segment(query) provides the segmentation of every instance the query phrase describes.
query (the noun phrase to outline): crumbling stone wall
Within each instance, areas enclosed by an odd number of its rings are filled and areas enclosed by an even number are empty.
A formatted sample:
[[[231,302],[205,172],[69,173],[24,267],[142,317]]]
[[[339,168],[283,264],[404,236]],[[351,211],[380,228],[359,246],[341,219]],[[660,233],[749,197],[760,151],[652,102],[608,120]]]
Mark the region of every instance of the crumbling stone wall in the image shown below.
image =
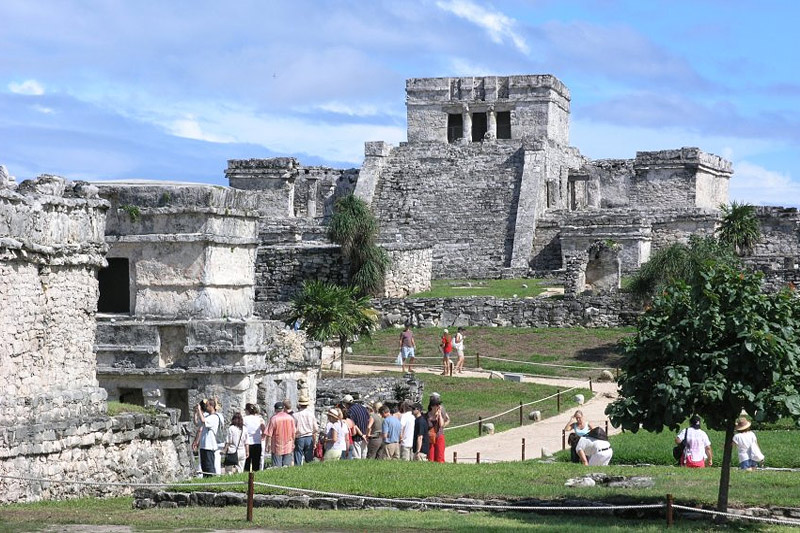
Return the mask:
[[[384,278],[383,293],[384,297],[403,297],[428,290],[431,286],[432,258],[432,251],[430,247],[420,246],[407,246],[389,245],[386,250],[391,262]]]
[[[299,291],[305,280],[321,280],[338,284],[346,284],[348,279],[349,263],[342,257],[341,249],[338,245],[318,243],[308,243],[306,244],[284,244],[259,247],[255,269],[256,287],[255,291],[256,313],[260,313],[260,303],[272,301],[286,301]]]
[[[8,183],[0,187],[0,383],[4,392],[0,397],[0,474],[25,477],[53,477],[85,481],[168,480],[184,474],[188,466],[188,455],[181,453],[180,427],[169,416],[138,422],[139,433],[135,435],[106,415],[106,392],[98,386],[93,348],[95,336],[94,316],[98,297],[97,269],[105,264],[103,234],[108,203],[97,196],[97,188],[82,182],[70,183],[56,176],[43,176],[15,187]],[[110,488],[98,490],[79,485],[43,484],[0,478],[0,502],[7,502],[120,491]]]

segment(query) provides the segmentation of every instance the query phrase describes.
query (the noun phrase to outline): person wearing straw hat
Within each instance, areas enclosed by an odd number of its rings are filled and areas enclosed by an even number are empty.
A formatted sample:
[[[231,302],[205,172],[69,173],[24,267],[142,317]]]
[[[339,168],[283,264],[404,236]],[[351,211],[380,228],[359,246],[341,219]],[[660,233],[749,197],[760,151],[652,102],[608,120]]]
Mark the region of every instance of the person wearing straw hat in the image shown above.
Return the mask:
[[[296,431],[295,438],[294,463],[297,466],[313,461],[313,453],[316,442],[316,437],[319,430],[317,419],[313,411],[307,407],[310,405],[310,400],[307,392],[302,392],[297,402],[298,410],[292,415],[295,420]]]
[[[733,438],[733,443],[737,446],[739,465],[740,470],[752,471],[764,461],[764,456],[759,447],[755,433],[750,428],[752,423],[744,417],[740,417],[737,421],[735,428],[736,433]]]
[[[333,461],[341,459],[342,455],[347,449],[346,438],[347,426],[342,424],[341,420],[342,416],[340,411],[337,407],[333,407],[326,412],[328,421],[325,428],[324,443],[325,450],[324,457],[324,461]]]

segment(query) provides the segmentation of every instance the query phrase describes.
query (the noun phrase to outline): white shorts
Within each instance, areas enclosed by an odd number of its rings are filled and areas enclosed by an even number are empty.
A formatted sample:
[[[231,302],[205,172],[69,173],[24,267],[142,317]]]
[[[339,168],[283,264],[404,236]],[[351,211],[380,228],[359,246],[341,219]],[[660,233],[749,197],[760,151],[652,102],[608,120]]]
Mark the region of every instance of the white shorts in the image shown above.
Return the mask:
[[[401,353],[404,359],[413,358],[415,357],[415,351],[414,347],[408,347],[404,346],[402,347],[401,348]]]

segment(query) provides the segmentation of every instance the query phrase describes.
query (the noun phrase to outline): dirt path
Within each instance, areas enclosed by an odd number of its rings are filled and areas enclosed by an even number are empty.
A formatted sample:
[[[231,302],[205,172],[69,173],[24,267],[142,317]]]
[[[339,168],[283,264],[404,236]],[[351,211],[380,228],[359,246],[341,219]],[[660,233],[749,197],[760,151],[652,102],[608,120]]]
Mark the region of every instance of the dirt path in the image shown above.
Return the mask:
[[[542,452],[553,453],[562,449],[562,431],[569,421],[575,410],[574,409],[538,422],[502,432],[473,439],[469,441],[446,448],[446,457],[448,462],[452,461],[453,451],[457,453],[459,462],[474,462],[478,452],[482,461],[521,461],[521,444],[524,437],[526,444],[526,459],[542,457]],[[580,407],[585,417],[591,424],[603,427],[606,419],[605,407],[617,397],[617,383],[592,383],[595,395]],[[587,380],[530,377],[524,376],[522,381],[566,388],[587,386]],[[398,366],[386,365],[362,365],[348,364],[347,371],[352,374],[370,374],[381,371],[398,370]],[[488,378],[490,373],[486,371],[465,370],[461,377]],[[415,367],[418,373],[439,373],[442,368],[419,365]],[[611,435],[620,432],[609,424],[608,431]]]

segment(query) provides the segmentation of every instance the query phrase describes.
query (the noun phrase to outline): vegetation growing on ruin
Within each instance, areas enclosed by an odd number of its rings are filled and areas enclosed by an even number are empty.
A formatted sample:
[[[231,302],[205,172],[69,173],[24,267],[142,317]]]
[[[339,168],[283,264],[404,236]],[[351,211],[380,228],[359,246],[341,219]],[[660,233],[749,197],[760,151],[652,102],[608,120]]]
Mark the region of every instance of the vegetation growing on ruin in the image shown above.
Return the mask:
[[[126,205],[128,204],[120,206],[120,209],[128,214],[130,221],[134,223],[139,221],[141,217],[141,211],[139,207],[135,205]]]
[[[157,414],[158,411],[154,408],[141,406],[132,404],[123,403],[116,401],[109,401],[107,404],[107,414],[110,416],[114,416],[122,414],[134,413],[141,414]]]
[[[761,237],[760,225],[755,212],[755,207],[751,205],[734,201],[729,205],[723,204],[719,206],[723,214],[723,218],[716,234],[720,242],[733,248],[738,255],[750,255],[755,245]]]
[[[390,263],[389,258],[385,251],[376,244],[379,230],[378,222],[364,201],[351,194],[340,199],[336,202],[328,230],[328,235],[331,240],[341,246],[343,254],[350,264],[350,285],[358,288],[361,293],[371,295],[377,295],[381,289],[386,271]]]
[[[440,279],[432,280],[430,290],[411,295],[410,298],[443,298],[481,296],[503,298],[519,298],[534,297],[542,293],[545,289],[544,280],[538,279],[517,278],[513,279],[456,280]]]

